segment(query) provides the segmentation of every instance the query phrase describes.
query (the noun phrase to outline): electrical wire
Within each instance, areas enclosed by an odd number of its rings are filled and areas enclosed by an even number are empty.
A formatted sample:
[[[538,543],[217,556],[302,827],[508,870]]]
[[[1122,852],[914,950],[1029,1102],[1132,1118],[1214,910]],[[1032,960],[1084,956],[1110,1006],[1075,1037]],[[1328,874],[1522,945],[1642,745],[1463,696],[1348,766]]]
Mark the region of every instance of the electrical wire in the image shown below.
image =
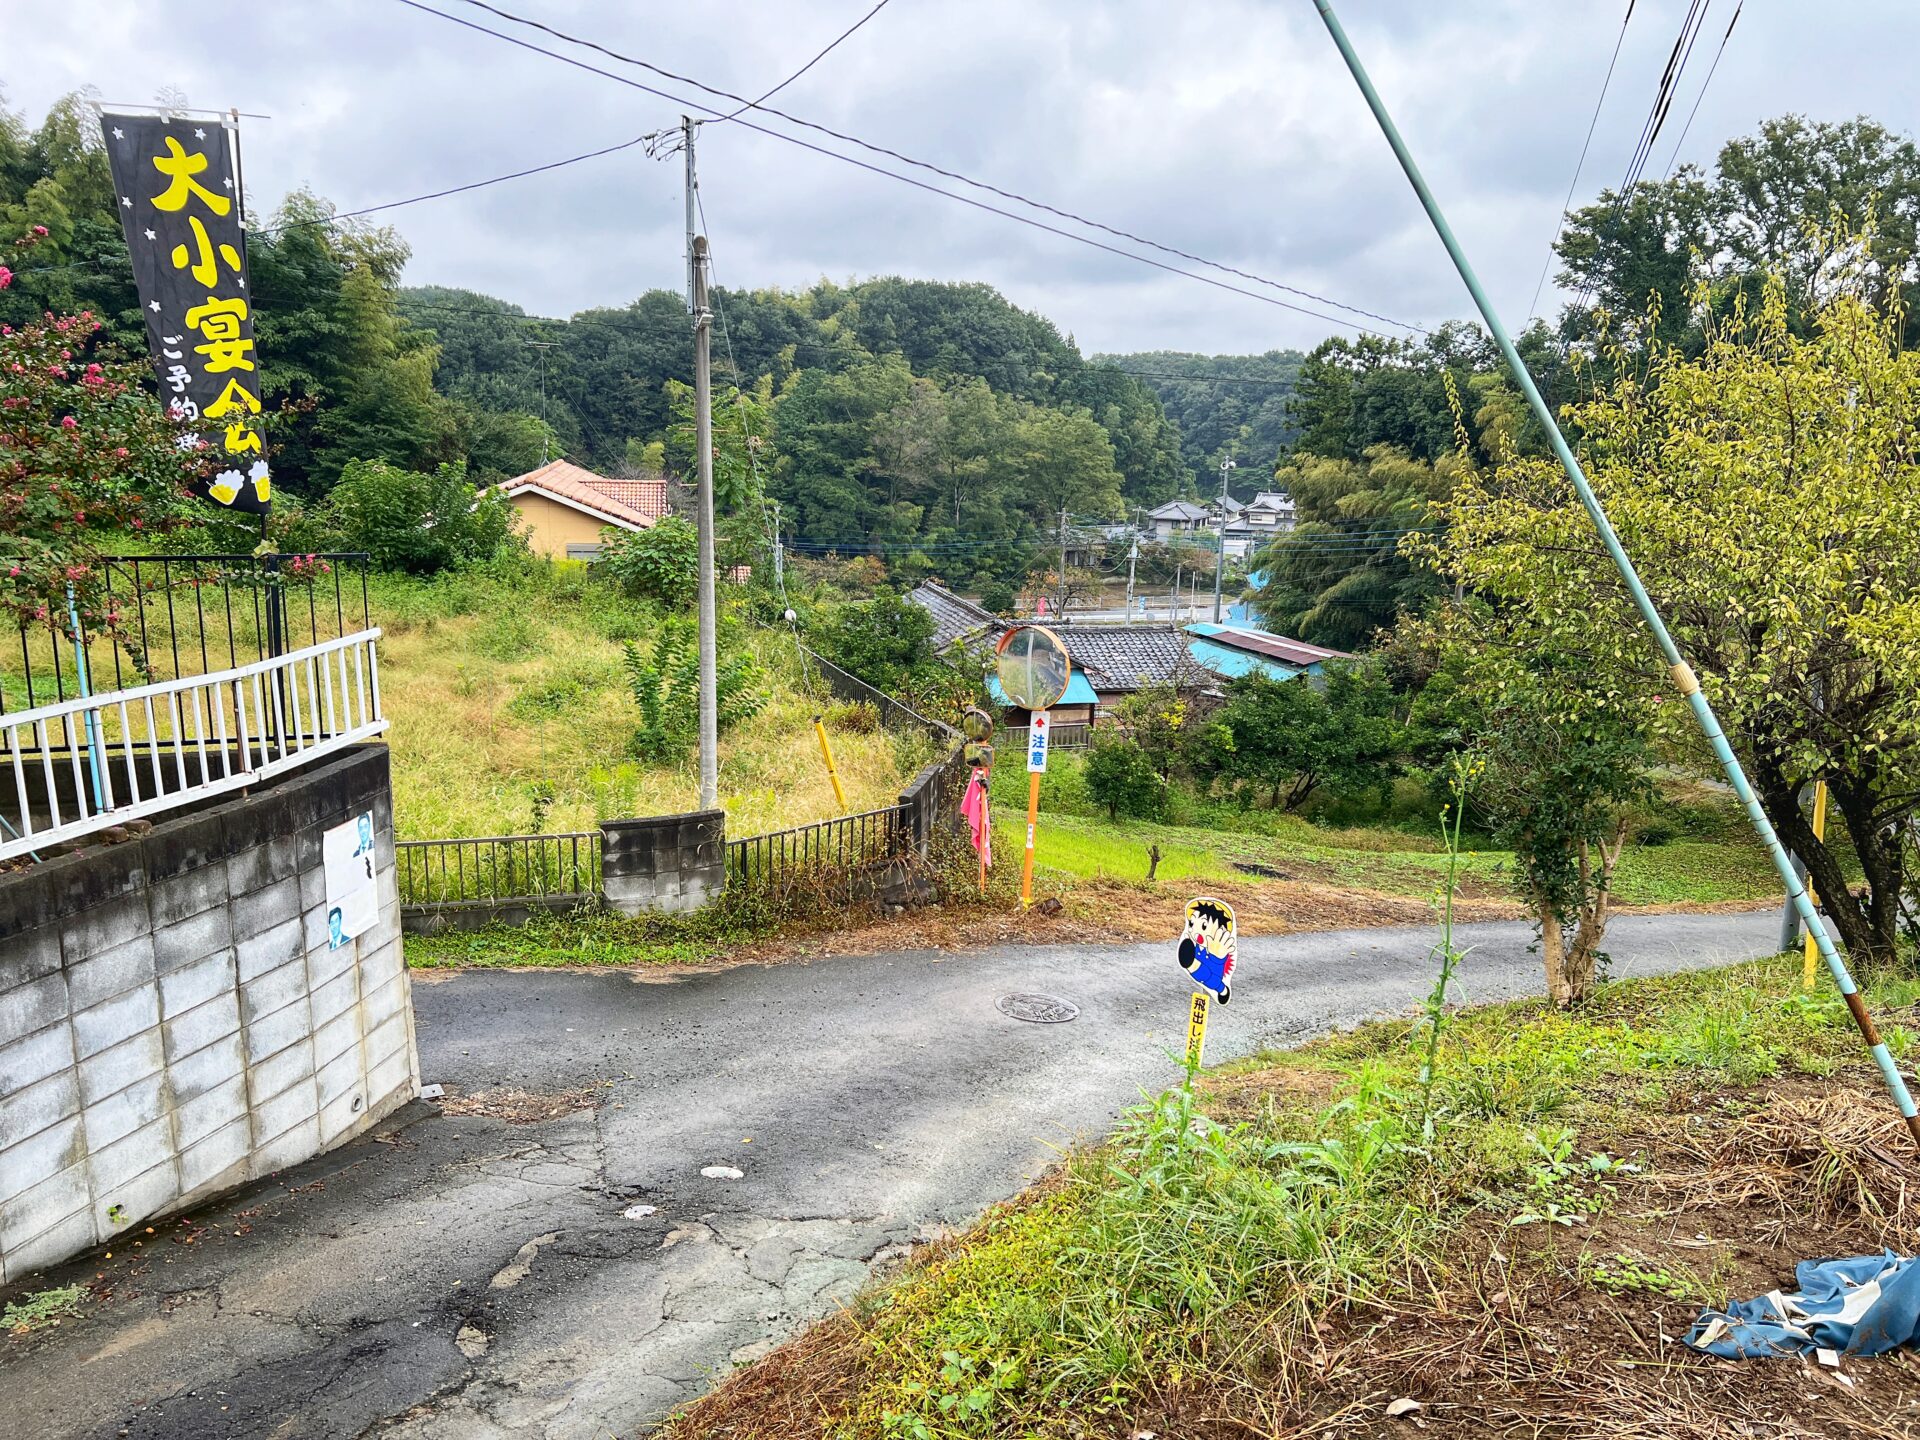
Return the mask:
[[[1261,285],[1405,330],[1427,334],[1425,327],[1366,310],[1128,232],[799,117],[772,107],[761,107],[739,95],[491,5],[482,0],[458,0],[503,19],[725,99],[806,129],[1034,209]],[[740,118],[738,110],[727,116],[719,110],[425,4],[420,0],[397,0],[400,4],[642,91],[834,159],[1038,229],[1172,273],[1338,325],[1392,339],[1371,326],[1345,321],[1209,278],[991,205]]]
[[[746,110],[761,107],[764,102],[802,77],[839,45],[871,20],[890,0],[879,0],[875,5],[797,70],[755,99],[742,105],[741,109],[722,117],[714,123],[724,123],[735,118]]]
[[[1706,77],[1677,139],[1662,177],[1663,182],[1670,177],[1675,163],[1703,99],[1711,84],[1730,37],[1743,9],[1744,0],[1740,0],[1718,47]]]
[[[1570,183],[1556,222],[1556,228],[1547,248],[1547,255],[1529,307],[1529,318],[1537,313],[1539,299],[1552,264],[1554,252],[1583,169],[1618,60],[1636,0],[1628,0],[1627,9],[1620,28]]]

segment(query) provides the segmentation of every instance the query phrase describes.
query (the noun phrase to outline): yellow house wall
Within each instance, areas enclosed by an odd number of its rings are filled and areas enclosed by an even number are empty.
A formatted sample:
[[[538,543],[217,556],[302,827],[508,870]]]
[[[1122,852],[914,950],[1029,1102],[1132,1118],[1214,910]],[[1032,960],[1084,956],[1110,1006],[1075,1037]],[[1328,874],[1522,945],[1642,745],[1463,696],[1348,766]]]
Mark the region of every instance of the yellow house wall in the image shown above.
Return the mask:
[[[520,517],[519,524],[533,552],[565,559],[567,544],[596,543],[606,522],[537,494],[522,494],[510,500]]]

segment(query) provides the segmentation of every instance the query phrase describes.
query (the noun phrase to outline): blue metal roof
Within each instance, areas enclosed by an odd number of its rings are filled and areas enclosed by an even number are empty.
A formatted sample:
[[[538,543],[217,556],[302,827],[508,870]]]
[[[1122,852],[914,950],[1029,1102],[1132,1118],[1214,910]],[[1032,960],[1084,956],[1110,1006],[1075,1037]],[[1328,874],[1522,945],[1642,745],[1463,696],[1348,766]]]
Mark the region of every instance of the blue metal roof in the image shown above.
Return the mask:
[[[1195,661],[1215,673],[1228,678],[1233,678],[1256,673],[1278,680],[1292,679],[1302,673],[1301,668],[1219,643],[1204,637],[1195,637],[1189,641],[1188,649]]]
[[[1072,670],[1065,694],[1058,704],[1065,705],[1093,705],[1097,703],[1097,695],[1084,673],[1076,667]],[[994,675],[990,673],[984,678],[988,695],[999,706],[1013,708],[1013,703],[1005,694]]]

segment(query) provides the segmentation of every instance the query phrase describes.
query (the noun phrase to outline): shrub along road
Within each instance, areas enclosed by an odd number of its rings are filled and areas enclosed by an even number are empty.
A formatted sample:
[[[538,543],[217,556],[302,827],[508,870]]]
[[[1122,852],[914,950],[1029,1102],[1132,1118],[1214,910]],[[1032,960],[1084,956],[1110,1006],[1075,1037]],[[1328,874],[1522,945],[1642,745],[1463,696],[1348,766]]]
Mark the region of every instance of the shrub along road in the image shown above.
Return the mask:
[[[1123,1106],[1174,1081],[1190,989],[1167,945],[897,953],[661,978],[619,973],[470,973],[415,988],[424,1072],[450,1091],[443,1112],[415,1103],[367,1138],[116,1250],[48,1275],[41,1284],[93,1283],[82,1318],[6,1342],[0,1366],[11,1413],[41,1437],[406,1437],[411,1440],[630,1436],[859,1287],[871,1265],[1017,1191],[1072,1141],[1100,1136]],[[1244,940],[1232,1007],[1215,1011],[1207,1058],[1218,1060],[1411,1008],[1431,985],[1432,929],[1407,927]],[[1608,936],[1617,976],[1723,963],[1772,951],[1778,918],[1773,914],[1621,917]],[[1541,979],[1526,925],[1464,925],[1460,1000],[1488,1001],[1537,992]],[[1068,1023],[1024,1024],[996,1007],[1011,992],[1044,992],[1079,1007]]]

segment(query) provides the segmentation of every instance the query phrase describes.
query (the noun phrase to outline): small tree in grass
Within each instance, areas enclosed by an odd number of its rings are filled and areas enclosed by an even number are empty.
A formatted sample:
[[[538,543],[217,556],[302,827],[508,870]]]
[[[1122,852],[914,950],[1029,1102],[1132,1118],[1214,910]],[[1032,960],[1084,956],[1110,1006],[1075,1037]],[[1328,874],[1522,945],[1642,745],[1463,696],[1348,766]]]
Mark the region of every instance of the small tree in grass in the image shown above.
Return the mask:
[[[1514,852],[1510,883],[1536,923],[1549,997],[1562,1008],[1580,1004],[1593,991],[1612,905],[1614,876],[1628,837],[1630,806],[1651,796],[1657,695],[1596,684],[1580,657],[1514,644],[1510,626],[1484,606],[1468,605],[1446,614],[1433,638],[1443,635],[1440,665],[1414,702],[1411,728],[1475,773],[1470,803],[1486,820],[1497,844]]]
[[[1159,818],[1165,811],[1166,785],[1141,747],[1132,740],[1103,734],[1097,735],[1085,759],[1083,777],[1091,798],[1108,808],[1110,818]]]
[[[1870,242],[1841,236],[1827,257],[1837,287],[1807,333],[1797,333],[1783,284],[1769,280],[1756,310],[1738,301],[1718,320],[1699,297],[1706,348],[1695,357],[1655,344],[1648,353],[1612,356],[1615,382],[1572,414],[1589,476],[1648,589],[1697,675],[1783,843],[1804,858],[1839,935],[1858,961],[1893,960],[1910,824],[1920,800],[1920,352],[1902,349],[1903,314],[1870,306],[1868,276],[1845,273]],[[1527,645],[1573,658],[1597,689],[1679,696],[1562,470],[1551,461],[1508,455],[1487,470],[1463,472],[1443,513],[1451,524],[1440,560],[1446,576],[1492,600]],[[1818,840],[1799,804],[1803,785],[1825,778],[1840,825]],[[1842,858],[1846,842],[1858,857],[1867,891],[1856,897]],[[1689,727],[1674,727],[1702,766],[1713,763]]]
[[[634,532],[604,531],[598,563],[601,570],[631,595],[654,599],[674,610],[683,610],[695,603],[698,587],[698,535],[694,525],[681,516],[667,515],[645,530]]]
[[[1369,661],[1327,666],[1323,689],[1304,675],[1281,681],[1256,673],[1232,681],[1214,733],[1217,738],[1216,763],[1224,774],[1268,790],[1277,809],[1294,810],[1319,789],[1345,796],[1387,792],[1396,773],[1402,729],[1393,712],[1393,699],[1381,667]]]

